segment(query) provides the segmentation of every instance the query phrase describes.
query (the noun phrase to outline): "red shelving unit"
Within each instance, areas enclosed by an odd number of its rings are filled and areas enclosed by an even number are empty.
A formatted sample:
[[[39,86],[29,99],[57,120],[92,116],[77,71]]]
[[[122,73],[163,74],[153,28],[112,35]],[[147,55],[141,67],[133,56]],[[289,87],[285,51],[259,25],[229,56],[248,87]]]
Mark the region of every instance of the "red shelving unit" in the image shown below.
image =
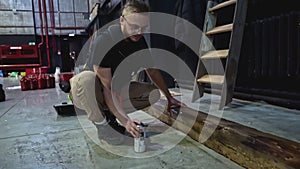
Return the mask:
[[[38,47],[35,45],[1,45],[0,48],[0,69],[4,70],[11,69],[17,70],[24,69],[30,67],[40,67],[41,65],[41,60],[38,51]],[[24,59],[36,59],[36,62],[34,63],[28,63],[24,64]]]

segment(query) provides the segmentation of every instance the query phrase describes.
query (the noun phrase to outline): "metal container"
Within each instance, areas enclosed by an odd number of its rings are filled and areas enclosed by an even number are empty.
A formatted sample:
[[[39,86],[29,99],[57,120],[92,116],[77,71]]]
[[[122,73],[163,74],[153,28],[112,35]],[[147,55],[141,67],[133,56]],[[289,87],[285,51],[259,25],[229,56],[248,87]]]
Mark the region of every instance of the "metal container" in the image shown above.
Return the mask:
[[[145,125],[144,125],[141,123],[142,124],[138,124],[137,127],[141,129],[141,133],[140,137],[136,138],[134,138],[134,151],[139,153],[147,151],[146,150],[145,140],[146,136],[146,129]]]
[[[21,86],[21,90],[24,91],[29,90],[29,81],[28,77],[24,76],[26,77],[22,77],[20,81]]]
[[[38,84],[38,89],[42,89],[46,88],[46,82],[45,75],[43,74],[39,74],[37,78]]]
[[[53,75],[51,74],[46,74],[45,76],[46,84],[46,88],[55,88],[55,79]]]
[[[30,90],[34,90],[38,88],[38,84],[37,77],[36,75],[29,75],[29,88]]]

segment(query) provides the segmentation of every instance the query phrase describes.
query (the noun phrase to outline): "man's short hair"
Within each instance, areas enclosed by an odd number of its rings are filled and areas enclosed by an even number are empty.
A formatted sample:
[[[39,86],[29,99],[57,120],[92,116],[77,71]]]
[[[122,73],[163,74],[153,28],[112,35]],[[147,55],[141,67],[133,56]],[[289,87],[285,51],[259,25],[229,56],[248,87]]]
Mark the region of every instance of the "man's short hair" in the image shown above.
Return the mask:
[[[149,5],[145,2],[142,0],[128,0],[126,4],[124,5],[121,15],[124,16],[134,13],[140,13],[149,12],[150,10]]]

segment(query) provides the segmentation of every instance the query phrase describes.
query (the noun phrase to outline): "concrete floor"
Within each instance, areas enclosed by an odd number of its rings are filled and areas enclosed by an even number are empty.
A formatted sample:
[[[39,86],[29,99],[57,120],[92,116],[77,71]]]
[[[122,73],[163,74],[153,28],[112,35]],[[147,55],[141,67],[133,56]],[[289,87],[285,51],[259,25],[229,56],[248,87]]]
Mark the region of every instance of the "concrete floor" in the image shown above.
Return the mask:
[[[4,85],[7,98],[5,102],[0,102],[0,168],[24,169],[47,168],[98,168],[102,169],[109,168],[181,168],[219,168],[243,168],[233,162],[209,149],[179,132],[171,129],[151,136],[151,144],[148,145],[148,151],[142,154],[134,153],[132,145],[127,145],[114,147],[104,144],[100,144],[96,137],[96,129],[86,118],[86,116],[78,116],[64,117],[57,115],[52,105],[67,101],[67,95],[58,88],[22,92],[17,86],[19,86],[19,80],[14,78],[0,78],[0,83]],[[195,103],[188,103],[192,91],[186,90],[180,90],[183,94],[182,100],[187,103],[192,107],[204,111],[209,112],[254,128],[296,141],[300,142],[300,115],[299,111],[286,109],[261,103],[256,103],[236,100],[222,112],[215,109],[213,105],[218,105],[215,101],[211,102],[211,95],[207,95]],[[134,117],[151,123],[154,128],[163,128],[167,126],[141,111],[130,114]]]

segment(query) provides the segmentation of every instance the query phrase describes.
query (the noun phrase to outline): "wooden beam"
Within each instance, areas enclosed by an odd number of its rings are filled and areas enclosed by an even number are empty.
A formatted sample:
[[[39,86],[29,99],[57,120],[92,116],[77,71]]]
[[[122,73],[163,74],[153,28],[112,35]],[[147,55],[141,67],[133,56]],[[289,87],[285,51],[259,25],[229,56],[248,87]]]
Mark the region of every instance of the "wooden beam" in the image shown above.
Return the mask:
[[[179,116],[173,113],[165,112],[165,100],[161,100],[150,108],[148,111],[149,114],[157,118],[163,122],[187,134],[196,141],[203,139],[203,133],[209,133],[211,128],[206,128],[206,131],[202,131],[204,124],[207,126],[213,126],[217,125],[217,127],[209,139],[203,143],[206,146],[228,158],[242,166],[248,168],[298,168],[300,165],[300,144],[283,138],[259,131],[255,129],[233,122],[215,117],[210,115],[210,120],[207,120],[207,114],[202,112],[197,111],[190,108],[182,108]]]

